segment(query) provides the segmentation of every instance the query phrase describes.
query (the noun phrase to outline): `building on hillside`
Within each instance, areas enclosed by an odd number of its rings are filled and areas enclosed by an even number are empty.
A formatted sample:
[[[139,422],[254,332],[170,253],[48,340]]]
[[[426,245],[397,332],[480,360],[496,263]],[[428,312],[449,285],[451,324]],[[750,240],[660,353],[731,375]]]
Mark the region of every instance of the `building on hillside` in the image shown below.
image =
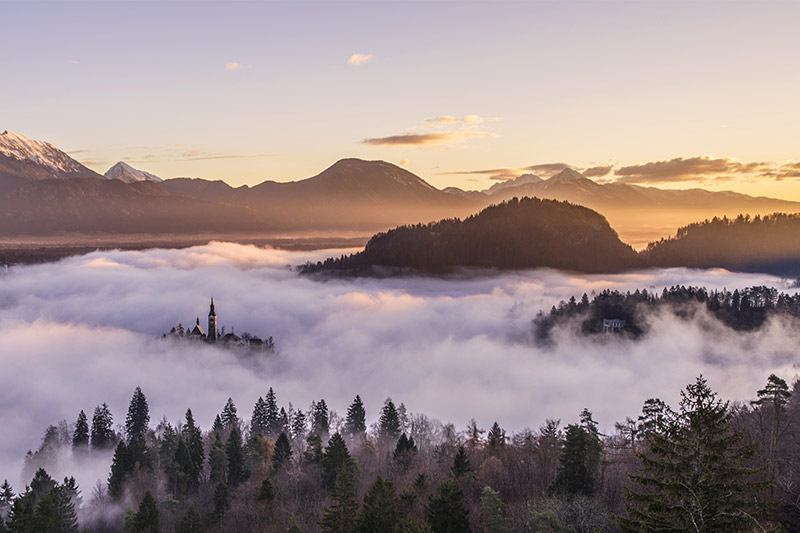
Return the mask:
[[[621,331],[625,328],[626,321],[621,319],[603,319],[603,332],[605,333]]]

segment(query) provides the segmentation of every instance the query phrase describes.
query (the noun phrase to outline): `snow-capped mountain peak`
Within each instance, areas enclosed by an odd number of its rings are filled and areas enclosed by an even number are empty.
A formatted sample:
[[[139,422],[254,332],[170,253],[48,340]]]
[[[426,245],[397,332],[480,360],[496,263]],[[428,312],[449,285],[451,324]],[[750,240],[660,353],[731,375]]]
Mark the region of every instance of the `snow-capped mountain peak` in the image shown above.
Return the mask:
[[[159,182],[163,181],[161,178],[150,173],[137,169],[122,161],[120,161],[110,168],[104,175],[105,178],[110,179],[117,179],[127,183],[131,183],[141,181],[150,181]]]
[[[528,184],[543,182],[542,178],[533,174],[527,173],[512,179],[494,184],[484,192],[490,195],[502,190],[512,187],[516,187]]]
[[[28,160],[34,163],[48,167],[56,171],[71,172],[81,172],[84,168],[65,153],[47,142],[29,139],[20,134],[7,130],[0,134],[0,154],[22,161]]]
[[[549,183],[563,183],[575,181],[583,179],[588,179],[580,173],[570,168],[566,168],[564,169],[547,180],[545,180]]]

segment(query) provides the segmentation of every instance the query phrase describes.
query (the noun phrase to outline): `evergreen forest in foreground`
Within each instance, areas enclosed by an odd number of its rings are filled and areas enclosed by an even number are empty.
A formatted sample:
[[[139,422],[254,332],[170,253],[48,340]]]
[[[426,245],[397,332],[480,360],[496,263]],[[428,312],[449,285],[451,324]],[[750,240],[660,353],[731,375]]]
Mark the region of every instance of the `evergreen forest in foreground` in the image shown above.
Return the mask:
[[[375,423],[368,428],[366,407],[357,395],[341,417],[322,400],[313,402],[308,412],[280,406],[272,387],[255,405],[247,421],[230,398],[209,429],[199,428],[189,408],[181,422],[151,424],[147,399],[140,387],[135,390],[123,425],[115,431],[113,417],[105,403],[94,410],[91,420],[82,410],[74,423],[48,427],[40,447],[25,458],[25,474],[31,482],[16,492],[6,480],[0,487],[0,530],[15,532],[63,531],[192,532],[208,531],[351,532],[549,532],[684,531],[715,532],[796,531],[800,526],[800,490],[796,481],[800,465],[800,387],[771,374],[750,403],[734,404],[721,400],[701,375],[681,392],[680,404],[671,407],[657,398],[646,401],[639,416],[615,423],[613,433],[603,434],[588,408],[580,412],[579,422],[562,427],[559,420],[546,419],[537,429],[508,434],[497,421],[486,431],[470,420],[464,431],[405,409],[387,398]],[[80,488],[71,476],[60,481],[47,474],[47,469],[66,457],[78,467],[99,461],[108,467],[108,482]]]

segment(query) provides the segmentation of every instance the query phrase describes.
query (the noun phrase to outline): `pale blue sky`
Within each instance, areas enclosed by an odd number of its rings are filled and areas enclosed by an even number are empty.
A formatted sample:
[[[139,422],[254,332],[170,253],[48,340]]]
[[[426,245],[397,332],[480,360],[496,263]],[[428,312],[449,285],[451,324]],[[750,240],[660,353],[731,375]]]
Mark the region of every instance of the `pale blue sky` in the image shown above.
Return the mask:
[[[530,165],[560,161],[582,167],[603,165],[621,166],[702,155],[779,164],[800,160],[800,31],[800,3],[689,2],[341,3],[240,3],[0,2],[0,33],[6,48],[0,59],[0,130],[9,129],[77,153],[72,155],[102,173],[120,158],[163,177],[197,176],[239,184],[310,177],[344,156],[400,162],[435,185],[483,188],[491,184],[488,175],[456,175],[440,173],[499,168],[519,169]],[[737,174],[734,179],[707,181],[703,185],[800,199],[798,179],[772,180]],[[439,132],[441,145],[364,145],[363,139]],[[347,62],[353,54],[371,54],[373,58],[357,67]],[[482,118],[434,123],[428,119],[445,116],[461,118],[474,115]]]

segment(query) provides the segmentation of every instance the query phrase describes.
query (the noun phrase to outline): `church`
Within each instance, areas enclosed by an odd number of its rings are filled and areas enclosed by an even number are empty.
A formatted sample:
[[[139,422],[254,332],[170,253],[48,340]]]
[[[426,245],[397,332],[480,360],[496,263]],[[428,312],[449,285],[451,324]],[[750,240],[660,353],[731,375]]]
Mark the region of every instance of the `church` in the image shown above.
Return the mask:
[[[241,337],[236,335],[232,328],[230,333],[225,334],[225,326],[221,332],[218,328],[217,316],[213,296],[211,299],[207,324],[207,333],[203,329],[200,323],[199,317],[197,317],[195,325],[191,330],[185,332],[182,324],[172,328],[168,336],[171,338],[183,338],[195,341],[203,341],[209,343],[215,343],[227,346],[243,346],[255,349],[261,349],[274,352],[274,342],[271,336],[265,341],[248,333],[243,333]]]

